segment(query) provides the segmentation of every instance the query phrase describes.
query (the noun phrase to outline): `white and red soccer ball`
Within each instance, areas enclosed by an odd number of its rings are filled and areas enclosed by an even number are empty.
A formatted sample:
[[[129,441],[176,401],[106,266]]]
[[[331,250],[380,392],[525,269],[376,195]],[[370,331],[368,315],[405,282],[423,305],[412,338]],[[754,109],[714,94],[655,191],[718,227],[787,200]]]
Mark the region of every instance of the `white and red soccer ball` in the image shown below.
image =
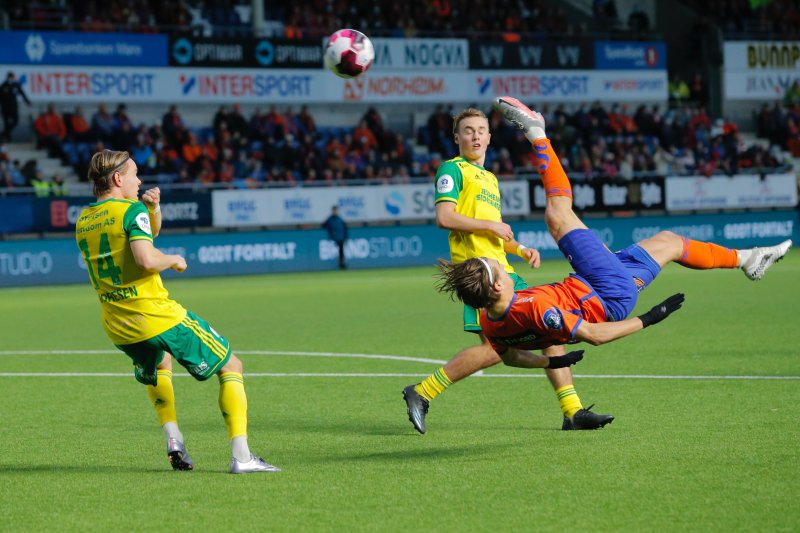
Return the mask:
[[[329,37],[324,49],[324,63],[336,75],[343,78],[351,78],[359,76],[369,69],[374,59],[375,55],[373,44],[367,36],[357,30],[349,29],[340,29]]]

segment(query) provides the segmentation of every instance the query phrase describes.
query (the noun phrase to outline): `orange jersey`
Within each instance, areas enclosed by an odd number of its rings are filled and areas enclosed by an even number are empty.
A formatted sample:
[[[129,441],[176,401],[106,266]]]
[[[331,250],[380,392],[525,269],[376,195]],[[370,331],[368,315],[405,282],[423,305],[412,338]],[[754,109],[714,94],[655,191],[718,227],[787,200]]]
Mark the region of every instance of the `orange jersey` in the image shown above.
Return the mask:
[[[484,334],[498,353],[503,353],[510,347],[525,349],[541,349],[550,346],[575,342],[575,333],[582,320],[597,323],[609,321],[604,304],[587,282],[578,276],[573,274],[562,282],[533,287],[516,292],[509,307],[501,317],[492,319],[488,316],[485,309],[480,312],[480,323]]]

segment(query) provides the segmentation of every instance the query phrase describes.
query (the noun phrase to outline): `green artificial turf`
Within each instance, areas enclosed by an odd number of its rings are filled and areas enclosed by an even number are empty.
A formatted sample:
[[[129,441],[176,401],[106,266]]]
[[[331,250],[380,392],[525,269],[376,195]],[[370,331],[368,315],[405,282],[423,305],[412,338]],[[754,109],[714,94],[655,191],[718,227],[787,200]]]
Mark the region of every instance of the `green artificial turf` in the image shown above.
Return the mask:
[[[697,272],[671,266],[640,296],[639,314],[678,290],[687,294],[684,308],[657,326],[603,347],[584,346],[587,357],[573,369],[582,401],[618,417],[610,426],[595,432],[562,432],[558,403],[543,373],[498,366],[453,386],[431,404],[427,435],[417,435],[407,420],[400,390],[431,372],[443,362],[475,339],[461,331],[460,306],[433,290],[433,268],[353,271],[168,281],[170,294],[226,335],[244,363],[249,404],[251,449],[285,470],[281,473],[244,476],[227,475],[230,451],[217,405],[217,382],[198,383],[178,368],[175,381],[179,421],[197,470],[172,473],[166,460],[163,437],[143,387],[132,379],[130,362],[106,338],[99,322],[99,305],[89,285],[0,290],[0,388],[4,396],[0,406],[0,530],[197,531],[795,531],[800,521],[798,466],[800,459],[796,407],[800,402],[800,331],[795,322],[800,296],[800,253],[793,252],[756,284],[737,271]],[[537,271],[519,270],[531,285],[559,280],[569,271],[566,262],[553,260]]]

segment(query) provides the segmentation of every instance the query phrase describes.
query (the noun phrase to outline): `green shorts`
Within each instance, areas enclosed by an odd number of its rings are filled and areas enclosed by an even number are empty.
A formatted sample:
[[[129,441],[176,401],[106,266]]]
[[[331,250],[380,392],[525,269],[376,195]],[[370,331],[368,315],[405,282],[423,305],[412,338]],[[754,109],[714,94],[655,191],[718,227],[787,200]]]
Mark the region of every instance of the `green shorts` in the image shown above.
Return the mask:
[[[228,341],[220,335],[205,321],[188,310],[187,316],[177,325],[161,334],[141,342],[116,346],[130,357],[133,361],[136,380],[146,385],[156,385],[157,375],[157,367],[163,359],[165,351],[170,353],[196,379],[200,381],[206,380],[218,372],[229,361],[231,350]]]
[[[464,331],[478,333],[482,331],[479,321],[480,310],[464,304],[463,317]],[[514,290],[517,291],[528,288],[528,284],[519,276],[515,273],[510,273],[509,275],[515,283]]]

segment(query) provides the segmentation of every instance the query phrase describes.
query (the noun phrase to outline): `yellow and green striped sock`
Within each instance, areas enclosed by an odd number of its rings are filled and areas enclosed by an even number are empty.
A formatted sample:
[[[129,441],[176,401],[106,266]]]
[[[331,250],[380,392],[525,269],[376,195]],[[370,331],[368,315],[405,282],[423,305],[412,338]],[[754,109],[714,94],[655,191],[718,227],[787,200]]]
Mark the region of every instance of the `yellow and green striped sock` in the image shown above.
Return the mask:
[[[564,416],[570,418],[578,411],[583,408],[581,401],[575,390],[574,385],[570,384],[559,388],[555,390],[562,412]]]
[[[445,372],[443,367],[415,386],[415,391],[421,396],[429,401],[433,399],[443,392],[452,382]]]
[[[244,387],[242,374],[235,372],[227,372],[219,374],[220,389],[219,392],[219,407],[222,412],[229,438],[232,438],[247,435],[247,399]]]

